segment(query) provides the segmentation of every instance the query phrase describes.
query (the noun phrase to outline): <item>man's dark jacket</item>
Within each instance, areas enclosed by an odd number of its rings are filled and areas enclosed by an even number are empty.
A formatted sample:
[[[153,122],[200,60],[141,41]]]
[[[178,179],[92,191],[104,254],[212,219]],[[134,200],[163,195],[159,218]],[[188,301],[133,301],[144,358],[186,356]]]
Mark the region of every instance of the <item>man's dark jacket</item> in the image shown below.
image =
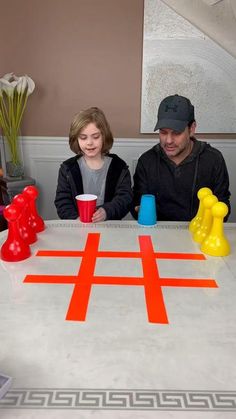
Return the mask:
[[[141,194],[152,194],[156,196],[157,214],[158,220],[173,221],[189,221],[196,215],[199,205],[199,201],[197,195],[198,190],[203,187],[209,187],[219,200],[227,204],[230,214],[230,205],[229,178],[225,162],[221,152],[205,142],[192,139],[194,143],[191,154],[178,165],[170,160],[158,144],[143,154],[138,161],[134,176],[134,188],[133,186],[134,199],[132,207],[132,215],[137,219],[137,213],[134,209],[135,206],[140,205]]]
[[[108,156],[112,158],[108,171],[105,186],[104,204],[102,206],[105,210],[107,215],[107,219],[121,219],[129,212],[132,200],[131,178],[127,164],[115,154],[108,154]],[[78,218],[78,211],[75,196],[84,193],[81,173],[78,162],[79,156],[75,156],[63,162],[60,167],[58,177],[58,181],[55,200],[54,202],[57,210],[58,216],[62,219],[74,219]]]

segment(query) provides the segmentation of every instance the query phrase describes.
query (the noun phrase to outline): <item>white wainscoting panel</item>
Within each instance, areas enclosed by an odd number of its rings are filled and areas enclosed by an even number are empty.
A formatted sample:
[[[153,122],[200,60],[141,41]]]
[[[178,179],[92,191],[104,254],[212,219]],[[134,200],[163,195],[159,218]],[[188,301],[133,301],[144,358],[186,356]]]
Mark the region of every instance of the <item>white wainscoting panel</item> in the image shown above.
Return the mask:
[[[54,203],[58,172],[61,162],[74,155],[69,148],[67,138],[57,137],[23,137],[23,148],[25,167],[25,174],[34,178],[39,189],[40,193],[38,201],[38,208],[40,213],[44,219],[54,219],[58,218],[55,208]],[[112,151],[117,154],[126,161],[130,168],[131,174],[133,174],[138,157],[144,152],[156,144],[157,139],[150,139],[121,138],[115,139]],[[230,188],[232,195],[231,203],[232,205],[232,212],[229,221],[236,222],[236,172],[235,168],[236,156],[236,140],[223,139],[207,140],[210,144],[220,150],[225,158],[229,173],[230,179]]]

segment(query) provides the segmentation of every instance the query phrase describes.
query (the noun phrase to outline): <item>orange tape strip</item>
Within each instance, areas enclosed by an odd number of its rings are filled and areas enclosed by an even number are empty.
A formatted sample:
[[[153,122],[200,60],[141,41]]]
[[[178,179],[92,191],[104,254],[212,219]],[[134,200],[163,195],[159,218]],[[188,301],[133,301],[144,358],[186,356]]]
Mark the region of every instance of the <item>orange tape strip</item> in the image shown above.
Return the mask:
[[[206,260],[206,258],[203,254],[181,253],[170,253],[154,252],[155,258],[162,259],[169,259],[192,260]],[[36,254],[36,256],[53,257],[81,257],[84,255],[84,251],[60,250],[39,250]],[[102,251],[97,251],[97,257],[110,258],[129,258],[136,259],[136,258],[140,259],[140,252],[132,252]]]
[[[211,279],[183,278],[161,278],[160,283],[161,286],[172,287],[187,287],[214,288],[218,288],[218,286],[215,280]]]
[[[140,249],[142,260],[145,293],[146,303],[149,321],[156,323],[168,323],[168,320],[166,311],[162,292],[160,284],[160,279],[156,261],[151,240],[150,236],[140,236],[139,239]]]

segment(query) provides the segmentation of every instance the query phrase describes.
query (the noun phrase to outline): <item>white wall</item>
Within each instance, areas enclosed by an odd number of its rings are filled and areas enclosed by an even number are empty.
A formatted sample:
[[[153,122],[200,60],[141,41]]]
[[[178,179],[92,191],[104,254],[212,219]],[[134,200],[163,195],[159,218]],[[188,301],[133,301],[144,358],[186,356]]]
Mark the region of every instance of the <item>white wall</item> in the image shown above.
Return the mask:
[[[44,137],[25,137],[23,140],[23,148],[26,174],[36,179],[37,186],[39,187],[40,193],[38,201],[38,208],[40,213],[44,219],[58,219],[54,205],[54,201],[57,181],[58,170],[61,162],[74,155],[69,148],[67,138],[53,137],[48,138]],[[116,153],[127,162],[130,168],[131,174],[133,173],[138,157],[145,151],[155,145],[156,139],[138,139],[120,138],[115,140],[112,152]],[[230,181],[230,188],[232,195],[231,204],[232,202],[232,212],[229,221],[236,222],[236,187],[236,173],[235,169],[236,153],[236,140],[216,139],[218,140],[208,140],[211,145],[219,149],[222,153],[225,159],[229,171]]]

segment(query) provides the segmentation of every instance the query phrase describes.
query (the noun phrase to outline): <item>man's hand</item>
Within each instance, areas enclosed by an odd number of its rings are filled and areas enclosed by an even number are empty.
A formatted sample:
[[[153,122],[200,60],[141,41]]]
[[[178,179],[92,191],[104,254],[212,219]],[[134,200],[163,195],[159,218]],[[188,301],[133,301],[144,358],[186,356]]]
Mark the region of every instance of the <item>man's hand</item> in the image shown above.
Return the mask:
[[[138,214],[140,206],[135,206],[135,210]]]
[[[101,207],[97,209],[93,215],[92,220],[93,224],[94,223],[102,221],[105,221],[107,216],[105,211],[104,208]]]

